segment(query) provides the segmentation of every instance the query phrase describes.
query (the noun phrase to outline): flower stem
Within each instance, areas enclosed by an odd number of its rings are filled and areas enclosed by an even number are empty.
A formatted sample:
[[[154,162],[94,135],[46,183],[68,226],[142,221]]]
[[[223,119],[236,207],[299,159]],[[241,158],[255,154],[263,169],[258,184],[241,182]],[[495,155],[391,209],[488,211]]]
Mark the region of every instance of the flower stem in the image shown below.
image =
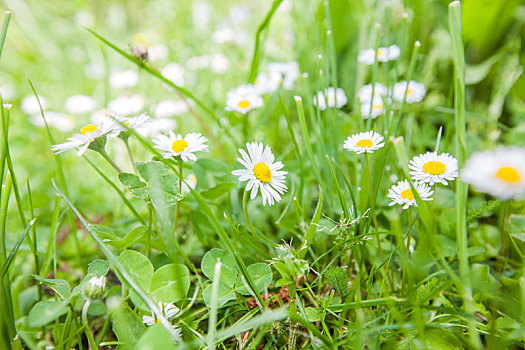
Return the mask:
[[[375,211],[375,207],[373,201],[373,191],[372,178],[370,164],[368,156],[368,155],[365,151],[365,155],[366,165],[368,169],[369,184],[370,198],[370,203],[372,214],[372,218],[374,225],[375,231],[378,232],[378,225]],[[382,256],[382,250],[379,233],[378,235],[377,233],[378,251],[380,256]]]
[[[182,160],[179,155],[178,164],[179,179],[178,183],[179,191],[179,195],[182,195],[182,172],[183,174]],[[180,200],[178,200],[176,204],[176,210],[173,227],[173,233],[175,234],[180,211]]]
[[[152,223],[153,219],[152,215],[153,209],[152,211],[152,206],[151,202],[148,201],[146,205],[147,205],[148,211],[148,225],[147,238],[145,252],[146,257],[150,258],[149,257],[150,245],[151,239]]]
[[[99,153],[118,173],[122,173],[122,171],[118,166],[111,158],[103,148],[102,150],[98,150]]]
[[[127,138],[126,139],[122,139],[126,147],[127,152],[131,163],[134,171],[135,175],[138,175],[138,172],[136,167],[135,164],[133,156],[132,151]]]
[[[249,217],[247,206],[248,192],[249,194],[249,192],[245,190],[243,196],[243,207],[244,215],[253,238],[257,240],[257,238],[254,227],[253,226]]]
[[[90,328],[89,325],[87,317],[88,310],[90,305],[91,305],[92,300],[88,299],[85,303],[82,310],[82,321],[85,326],[85,334],[87,338],[89,345],[90,350],[94,350],[98,349],[98,346],[97,346]]]

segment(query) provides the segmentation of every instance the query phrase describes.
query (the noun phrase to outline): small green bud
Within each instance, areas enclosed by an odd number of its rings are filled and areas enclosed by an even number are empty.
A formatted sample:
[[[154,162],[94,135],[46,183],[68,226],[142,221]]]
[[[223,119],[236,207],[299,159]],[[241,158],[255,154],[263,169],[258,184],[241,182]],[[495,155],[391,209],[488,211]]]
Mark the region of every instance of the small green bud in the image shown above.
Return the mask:
[[[83,294],[86,299],[96,299],[100,298],[104,294],[106,285],[106,278],[105,276],[102,276],[98,277],[92,277],[85,285],[83,289]]]

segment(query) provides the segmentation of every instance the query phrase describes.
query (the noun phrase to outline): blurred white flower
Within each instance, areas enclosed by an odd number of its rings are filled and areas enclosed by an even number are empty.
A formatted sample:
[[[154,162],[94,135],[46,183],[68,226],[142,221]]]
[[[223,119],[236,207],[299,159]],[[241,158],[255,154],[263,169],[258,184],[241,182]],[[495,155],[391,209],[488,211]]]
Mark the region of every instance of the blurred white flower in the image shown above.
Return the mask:
[[[35,96],[33,95],[28,95],[21,101],[20,106],[21,110],[25,113],[29,115],[37,114],[40,113],[40,108],[37,100]],[[44,97],[40,96],[39,95],[39,99],[42,106],[42,109],[45,111],[47,107],[47,101]]]
[[[460,172],[460,178],[462,181],[472,185],[477,190],[489,194],[501,200],[507,200],[515,198],[522,198],[525,194],[525,148],[513,146],[509,147],[504,147],[500,146],[494,150],[487,150],[474,153],[468,158]]]
[[[15,95],[14,89],[11,86],[7,85],[0,85],[0,94],[2,97],[3,101],[7,101],[13,98]]]
[[[393,90],[393,100],[403,102],[405,95],[406,90],[406,103],[413,103],[422,101],[426,94],[426,90],[424,84],[411,80],[408,84],[408,90],[407,87],[407,82],[405,81],[399,82],[394,85]]]
[[[189,193],[190,191],[190,189],[188,188],[195,189],[197,184],[197,179],[195,175],[193,174],[189,174],[187,178],[185,179],[186,183],[182,182],[182,193]],[[187,183],[188,185],[185,184]],[[188,186],[189,184],[189,188]]]
[[[158,44],[153,46],[149,47],[148,52],[148,57],[151,61],[155,61],[165,59],[168,55],[169,52],[168,47],[162,44]]]
[[[263,103],[263,100],[254,86],[249,84],[241,85],[227,93],[226,104],[225,110],[230,111],[236,111],[240,113],[245,114],[251,110],[257,108],[262,107]]]
[[[288,62],[274,62],[268,64],[268,70],[271,72],[278,72],[282,77],[282,82],[281,84],[284,90],[290,90],[294,88],[295,82],[300,75],[299,68],[299,64],[293,60]]]
[[[178,86],[183,86],[185,81],[184,76],[185,71],[183,67],[179,64],[174,62],[169,62],[165,67],[161,69],[161,73],[165,78],[169,80],[174,84]]]
[[[363,119],[367,119],[369,118],[374,119],[381,115],[385,112],[385,108],[383,100],[383,98],[379,96],[374,96],[374,97],[372,101],[368,100],[361,103],[361,114]]]
[[[134,94],[130,95],[124,95],[120,96],[113,100],[108,103],[108,110],[114,113],[125,116],[134,115],[139,114],[143,110],[145,102],[143,98],[139,95]]]
[[[220,53],[215,53],[217,54],[212,54],[210,57],[210,65],[211,71],[215,73],[222,74],[226,72],[230,67],[230,62],[229,60],[224,54]]]
[[[358,56],[358,61],[363,63],[367,65],[371,65],[375,63],[376,56],[378,61],[382,62],[386,62],[397,59],[400,54],[400,48],[396,45],[392,45],[388,47],[380,47],[376,50],[372,49],[366,49],[360,52]]]
[[[174,304],[170,303],[164,303],[160,302],[159,301],[158,306],[162,313],[165,318],[168,319],[174,316],[179,313],[180,309],[175,306]],[[152,326],[156,323],[160,323],[153,313],[152,313],[150,317],[146,315],[142,317],[142,322],[148,326]],[[173,328],[177,328],[174,325]]]
[[[282,81],[282,75],[278,72],[263,72],[258,74],[256,78],[254,86],[255,86],[256,91],[260,94],[272,93],[276,91],[281,85]]]
[[[45,112],[44,114],[46,118],[47,123],[49,127],[53,127],[63,132],[68,132],[72,130],[75,126],[75,119],[70,115],[54,112]],[[30,116],[29,121],[34,125],[40,127],[45,127],[44,121],[40,113]]]
[[[191,70],[205,69],[209,66],[210,62],[209,56],[205,55],[201,56],[194,56],[189,58],[186,62],[187,67]]]
[[[103,77],[105,72],[104,66],[98,63],[91,63],[87,65],[86,65],[84,69],[84,73],[87,77],[95,80]]]
[[[64,107],[67,112],[73,114],[86,114],[91,112],[95,109],[96,105],[95,99],[90,96],[84,95],[74,95],[69,97],[65,100]]]
[[[205,1],[194,1],[192,4],[192,18],[194,26],[202,30],[207,28],[209,24],[213,11],[213,7],[209,2]]]
[[[181,100],[177,101],[169,100],[165,100],[159,102],[154,108],[153,113],[157,118],[169,117],[182,114],[188,111],[187,103],[190,103],[190,106],[194,101],[185,101]]]
[[[119,70],[111,73],[110,78],[110,85],[114,88],[125,88],[134,87],[138,82],[138,73],[134,70]]]
[[[243,46],[249,43],[249,38],[248,33],[241,31],[236,31],[228,27],[223,27],[215,30],[212,36],[212,40],[216,43],[221,44],[226,44]]]
[[[331,108],[334,107],[340,108],[347,104],[347,98],[343,89],[338,87],[337,90],[333,87],[327,87],[323,93],[323,91],[318,91],[317,96],[314,96],[313,104],[318,107],[321,111],[326,110],[327,106]]]
[[[373,87],[372,84],[368,84],[360,87],[357,93],[358,98],[361,103],[362,104],[366,102],[370,102],[372,99],[372,93],[374,97],[375,96],[386,96],[388,92],[388,90],[386,86],[380,83],[375,83]]]
[[[161,134],[171,130],[175,129],[176,125],[177,125],[175,120],[168,118],[152,118],[146,127],[137,130],[138,133],[143,136],[153,138]]]
[[[234,23],[238,24],[243,23],[247,21],[251,18],[251,9],[247,6],[235,6],[230,9],[229,14],[229,18],[232,23]]]

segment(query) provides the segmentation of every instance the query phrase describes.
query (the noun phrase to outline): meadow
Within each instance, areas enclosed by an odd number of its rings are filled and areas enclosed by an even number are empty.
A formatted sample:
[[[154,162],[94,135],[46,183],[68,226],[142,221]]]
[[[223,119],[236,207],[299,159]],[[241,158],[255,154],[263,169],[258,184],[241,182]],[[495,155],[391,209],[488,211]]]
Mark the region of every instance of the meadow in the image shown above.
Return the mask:
[[[521,1],[373,0],[174,1],[2,0],[0,41],[1,150],[0,163],[0,349],[525,349],[525,48],[525,4]]]

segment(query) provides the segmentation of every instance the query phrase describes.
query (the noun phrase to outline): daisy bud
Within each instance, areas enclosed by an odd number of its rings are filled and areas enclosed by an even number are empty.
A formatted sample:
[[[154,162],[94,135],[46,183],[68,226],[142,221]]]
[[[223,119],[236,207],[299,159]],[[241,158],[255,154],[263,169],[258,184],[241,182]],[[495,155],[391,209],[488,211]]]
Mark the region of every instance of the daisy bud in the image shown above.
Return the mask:
[[[83,296],[87,299],[96,299],[100,298],[104,294],[106,285],[106,278],[105,276],[102,276],[98,277],[92,277],[86,284],[83,289]]]

